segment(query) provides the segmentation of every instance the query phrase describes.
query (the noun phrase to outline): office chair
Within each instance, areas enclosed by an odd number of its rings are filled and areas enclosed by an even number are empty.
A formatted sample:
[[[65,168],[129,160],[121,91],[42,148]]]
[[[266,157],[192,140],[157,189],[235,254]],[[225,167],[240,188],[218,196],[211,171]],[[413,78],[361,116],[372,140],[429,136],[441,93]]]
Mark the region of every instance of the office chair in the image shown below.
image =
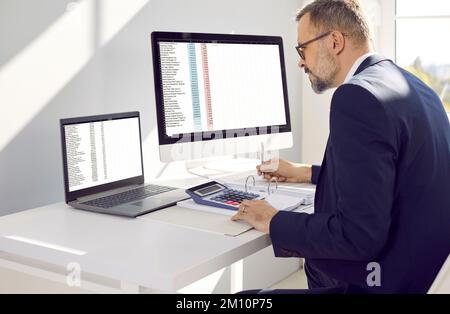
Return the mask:
[[[428,291],[428,294],[450,294],[450,254],[446,261],[441,268],[431,287]]]

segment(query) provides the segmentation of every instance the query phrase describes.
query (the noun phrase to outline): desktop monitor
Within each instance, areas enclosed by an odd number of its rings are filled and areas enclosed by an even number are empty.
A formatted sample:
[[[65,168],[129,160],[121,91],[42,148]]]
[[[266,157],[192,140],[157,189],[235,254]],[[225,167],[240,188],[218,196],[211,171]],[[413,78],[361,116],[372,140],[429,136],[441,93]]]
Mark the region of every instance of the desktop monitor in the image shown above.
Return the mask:
[[[274,150],[292,147],[292,139],[282,37],[218,34],[163,32],[152,32],[151,37],[159,144],[161,161],[188,160],[243,153],[258,152],[263,144],[266,150]]]

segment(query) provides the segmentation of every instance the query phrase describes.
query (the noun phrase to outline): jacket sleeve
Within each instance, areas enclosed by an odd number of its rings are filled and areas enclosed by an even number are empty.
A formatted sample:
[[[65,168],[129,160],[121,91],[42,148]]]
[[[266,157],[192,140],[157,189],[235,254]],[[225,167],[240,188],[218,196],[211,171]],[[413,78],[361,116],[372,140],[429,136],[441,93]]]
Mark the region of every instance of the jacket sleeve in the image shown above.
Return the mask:
[[[321,169],[321,166],[317,165],[312,165],[312,172],[311,183],[316,185],[318,181]]]
[[[341,86],[335,93],[332,100],[330,122],[330,150],[327,154],[327,167],[332,167],[335,182],[327,182],[323,188],[336,190],[337,199],[327,203],[335,204],[335,208],[322,209],[320,213],[309,215],[307,214],[281,211],[274,216],[270,225],[270,233],[276,256],[292,256],[322,259],[334,259],[354,261],[366,261],[377,257],[386,243],[391,222],[390,218],[393,202],[396,168],[396,131],[383,105],[368,91],[360,86],[347,84]]]

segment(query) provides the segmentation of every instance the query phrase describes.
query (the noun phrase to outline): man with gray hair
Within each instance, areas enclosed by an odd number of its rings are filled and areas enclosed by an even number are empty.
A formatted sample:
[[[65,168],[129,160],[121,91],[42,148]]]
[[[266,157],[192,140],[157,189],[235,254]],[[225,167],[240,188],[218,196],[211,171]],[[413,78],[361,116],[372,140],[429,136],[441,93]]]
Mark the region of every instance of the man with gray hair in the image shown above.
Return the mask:
[[[303,8],[297,15],[299,67],[305,71],[315,92],[320,93],[331,88],[337,88],[332,98],[330,114],[330,132],[322,166],[299,165],[285,160],[271,160],[257,167],[258,173],[268,179],[275,177],[280,181],[293,182],[313,182],[316,186],[314,214],[278,211],[265,201],[244,201],[233,220],[245,220],[259,230],[270,234],[276,257],[304,257],[309,287],[330,292],[369,293],[426,293],[450,251],[450,124],[442,103],[436,93],[414,76],[373,51],[368,25],[357,0],[316,0]]]

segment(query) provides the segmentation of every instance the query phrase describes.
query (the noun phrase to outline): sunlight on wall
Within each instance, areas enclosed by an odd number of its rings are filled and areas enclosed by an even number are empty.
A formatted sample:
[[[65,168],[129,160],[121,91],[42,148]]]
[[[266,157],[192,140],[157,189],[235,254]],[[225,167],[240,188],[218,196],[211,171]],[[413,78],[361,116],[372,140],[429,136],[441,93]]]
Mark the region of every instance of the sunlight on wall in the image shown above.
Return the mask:
[[[92,1],[85,0],[78,2],[74,5],[68,5],[66,12],[61,16],[46,30],[4,66],[0,70],[0,115],[2,131],[0,138],[0,152],[47,103],[61,90],[88,61],[93,54],[92,43]]]
[[[100,29],[101,29],[100,36],[100,44],[103,45],[109,41],[132,19],[150,0],[129,0],[125,1],[107,0],[99,0],[100,16],[100,22],[101,20]]]
[[[79,0],[68,5],[66,12],[62,15],[25,48],[0,69],[0,152],[4,149],[25,126],[59,93],[89,61],[95,53],[96,49],[101,47],[113,38],[144,6],[149,0],[133,0],[120,2],[113,0]]]

